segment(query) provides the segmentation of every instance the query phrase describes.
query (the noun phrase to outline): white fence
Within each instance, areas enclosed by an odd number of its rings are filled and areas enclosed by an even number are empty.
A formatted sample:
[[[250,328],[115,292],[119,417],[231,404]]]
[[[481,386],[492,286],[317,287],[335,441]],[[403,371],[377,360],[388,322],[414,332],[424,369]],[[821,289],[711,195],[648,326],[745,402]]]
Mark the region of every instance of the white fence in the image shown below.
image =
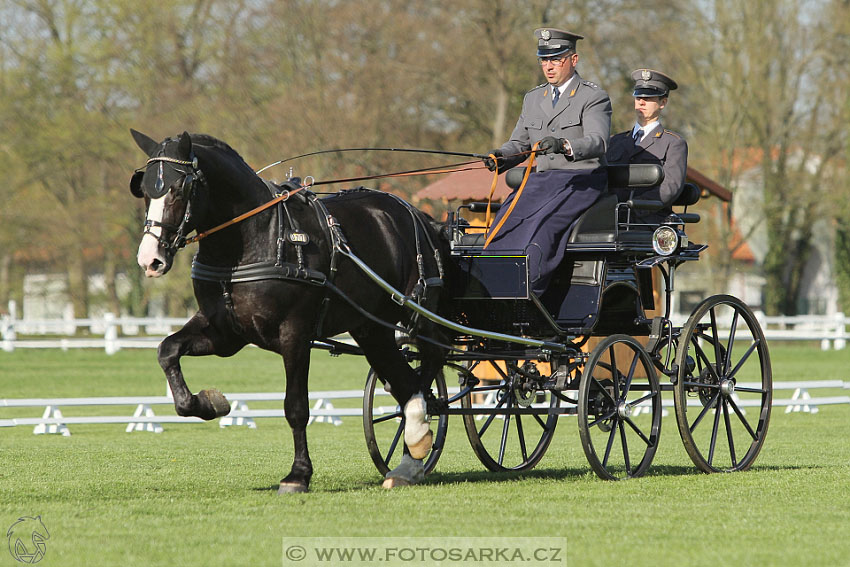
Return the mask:
[[[167,396],[139,396],[133,397],[0,399],[0,410],[7,408],[43,408],[42,417],[0,418],[0,427],[34,426],[33,434],[59,434],[70,437],[69,425],[96,424],[124,424],[128,433],[136,431],[163,432],[162,424],[203,423],[199,418],[180,417],[173,414],[156,415],[152,406],[173,404],[173,399]],[[840,395],[811,397],[809,389],[850,390],[850,383],[838,380],[774,382],[774,391],[794,391],[789,399],[773,399],[772,407],[785,407],[785,413],[802,412],[813,414],[818,412],[818,406],[850,403],[850,395]],[[231,412],[219,420],[219,427],[240,426],[256,428],[256,418],[285,418],[283,409],[250,410],[246,402],[283,401],[285,393],[229,393],[225,395],[231,404]],[[313,401],[309,423],[323,422],[341,425],[343,416],[363,418],[362,407],[350,408],[334,408],[331,399],[362,399],[363,390],[313,391],[308,398]],[[133,415],[87,416],[64,417],[61,407],[118,406],[136,406]],[[387,415],[399,410],[390,396],[381,396],[389,405],[373,406],[373,416]],[[738,401],[742,409],[758,404],[757,400]],[[665,398],[662,405],[666,408],[673,406],[673,400]],[[448,388],[449,395],[458,394],[459,388]],[[689,400],[689,405],[699,406],[700,400]],[[758,387],[757,383],[749,384],[740,383],[741,386]]]
[[[117,317],[109,312],[98,318],[74,319],[16,319],[14,304],[10,304],[9,315],[0,316],[0,344],[4,351],[10,352],[18,348],[103,348],[107,354],[112,354],[123,348],[155,348],[163,337],[175,331],[184,325],[189,318],[164,318]],[[842,313],[831,315],[809,315],[768,317],[757,311],[757,317],[769,341],[808,341],[819,342],[822,349],[845,349],[850,335],[850,319]],[[76,337],[82,329],[88,337]],[[18,335],[31,337],[19,340]],[[685,322],[674,319],[676,324]]]
[[[155,348],[164,337],[174,332],[187,322],[189,318],[144,317],[116,317],[109,312],[98,318],[74,319],[16,319],[13,312],[0,318],[0,343],[4,351],[11,352],[18,348],[59,348],[65,350],[72,348],[93,348],[104,349],[107,354],[113,354],[123,348]],[[82,337],[78,336],[81,332],[88,336]],[[20,334],[30,338],[18,338]]]
[[[845,317],[844,313],[839,312],[833,315],[766,316],[759,312],[757,317],[764,331],[768,341],[819,341],[823,351],[832,348],[839,350],[845,349],[850,335],[847,330],[850,325],[850,317]]]

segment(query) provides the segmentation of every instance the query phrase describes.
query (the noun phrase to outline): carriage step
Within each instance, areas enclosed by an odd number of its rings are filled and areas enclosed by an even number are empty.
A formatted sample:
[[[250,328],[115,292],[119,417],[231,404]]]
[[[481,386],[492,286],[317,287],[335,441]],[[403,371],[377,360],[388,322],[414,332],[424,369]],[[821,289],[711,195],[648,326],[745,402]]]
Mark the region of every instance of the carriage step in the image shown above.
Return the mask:
[[[658,344],[662,337],[664,318],[659,316],[652,318],[649,340],[646,347],[646,351],[651,353],[654,352]]]

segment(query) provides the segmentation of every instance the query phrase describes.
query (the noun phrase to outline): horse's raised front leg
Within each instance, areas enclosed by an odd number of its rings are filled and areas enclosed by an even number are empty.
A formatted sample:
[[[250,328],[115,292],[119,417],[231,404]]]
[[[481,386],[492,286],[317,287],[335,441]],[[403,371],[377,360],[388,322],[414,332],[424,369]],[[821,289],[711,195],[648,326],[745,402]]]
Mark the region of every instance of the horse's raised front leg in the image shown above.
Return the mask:
[[[205,420],[210,420],[229,414],[231,407],[222,393],[215,389],[203,390],[194,396],[185,382],[180,364],[180,357],[185,356],[199,356],[217,354],[223,356],[230,356],[242,348],[245,343],[234,336],[227,339],[213,328],[205,316],[198,311],[180,330],[164,339],[158,349],[158,360],[165,374],[174,399],[177,415],[199,417]]]
[[[296,339],[282,341],[281,351],[284,361],[286,376],[286,394],[284,402],[285,416],[292,431],[294,446],[294,458],[290,473],[280,482],[278,494],[307,492],[313,470],[308,450],[306,429],[309,418],[308,379],[311,346],[309,342],[296,337]]]

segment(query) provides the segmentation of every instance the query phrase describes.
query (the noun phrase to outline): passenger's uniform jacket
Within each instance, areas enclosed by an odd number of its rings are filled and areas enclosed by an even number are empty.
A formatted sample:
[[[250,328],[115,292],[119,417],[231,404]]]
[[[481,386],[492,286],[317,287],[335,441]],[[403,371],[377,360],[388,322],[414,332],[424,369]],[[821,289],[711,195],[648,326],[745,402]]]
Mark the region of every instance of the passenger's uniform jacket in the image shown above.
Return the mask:
[[[643,219],[659,221],[673,212],[671,206],[681,192],[685,181],[688,151],[687,143],[680,135],[665,129],[660,125],[655,128],[636,145],[632,136],[632,130],[619,133],[611,137],[607,153],[608,164],[660,164],[664,171],[664,179],[660,185],[652,187],[632,190],[617,188],[611,188],[621,201],[631,198],[662,201],[664,208],[652,215],[641,215]]]
[[[548,136],[568,139],[573,151],[573,157],[567,157],[562,154],[552,154],[536,157],[537,171],[542,172],[551,169],[593,169],[606,164],[605,155],[609,137],[612,108],[608,94],[594,83],[583,80],[576,72],[567,91],[561,95],[556,106],[552,107],[552,90],[548,84],[541,85],[528,92],[524,98],[522,112],[509,141],[501,146],[502,155],[509,156],[529,150],[535,143]],[[502,169],[509,169],[524,161],[529,156],[521,156],[514,158],[507,158]]]

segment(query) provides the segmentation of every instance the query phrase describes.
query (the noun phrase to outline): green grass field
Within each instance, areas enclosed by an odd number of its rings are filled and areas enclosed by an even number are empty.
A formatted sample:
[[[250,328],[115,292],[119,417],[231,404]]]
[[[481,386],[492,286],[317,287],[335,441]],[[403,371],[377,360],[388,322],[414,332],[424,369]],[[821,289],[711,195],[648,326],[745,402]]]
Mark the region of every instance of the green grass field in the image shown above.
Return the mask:
[[[523,474],[487,473],[470,450],[460,421],[450,421],[447,446],[435,472],[420,486],[385,492],[367,454],[359,418],[346,418],[343,425],[313,424],[307,429],[315,472],[310,494],[278,497],[274,489],[291,464],[292,446],[288,426],[280,419],[258,420],[258,429],[219,428],[218,424],[166,425],[164,434],[125,433],[122,425],[71,425],[72,436],[33,435],[31,427],[0,428],[0,533],[22,516],[40,516],[51,533],[42,565],[283,565],[282,537],[403,536],[415,544],[414,536],[566,537],[568,565],[850,565],[850,502],[848,484],[850,477],[850,406],[824,406],[814,415],[774,410],[765,447],[751,472],[719,475],[698,474],[681,445],[672,412],[664,421],[661,445],[648,477],[617,483],[600,481],[590,470],[581,448],[575,418],[562,417],[552,445],[536,470]],[[166,386],[153,351],[123,351],[110,357],[99,351],[18,351],[0,354],[0,398],[79,396],[164,395]],[[283,391],[282,365],[276,356],[251,348],[230,359],[185,359],[184,370],[193,391],[208,387],[237,392]],[[771,345],[774,380],[848,379],[848,352],[824,352],[809,346]],[[311,386],[313,390],[361,388],[367,371],[362,359],[314,353]],[[132,412],[132,408],[67,408],[65,416]],[[40,415],[41,409],[0,409],[0,418]],[[0,567],[18,564],[5,549],[0,548]],[[157,413],[173,414],[172,408],[156,406]],[[788,390],[774,396],[790,397]]]

